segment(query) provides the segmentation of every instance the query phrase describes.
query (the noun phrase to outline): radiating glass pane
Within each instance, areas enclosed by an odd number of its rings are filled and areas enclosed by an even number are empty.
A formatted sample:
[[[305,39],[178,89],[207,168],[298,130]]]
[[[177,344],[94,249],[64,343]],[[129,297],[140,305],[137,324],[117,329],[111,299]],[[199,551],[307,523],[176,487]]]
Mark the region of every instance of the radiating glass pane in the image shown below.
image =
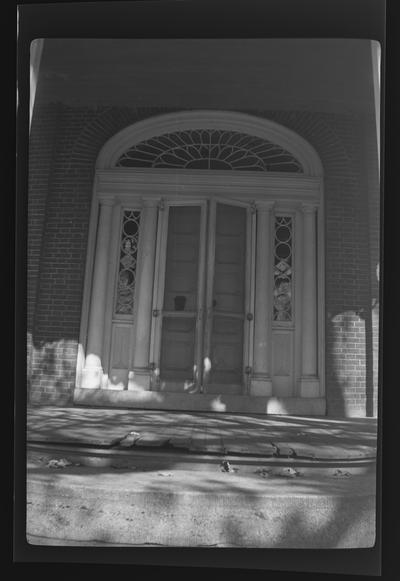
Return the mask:
[[[273,171],[302,173],[303,169],[299,161],[290,153],[278,145],[260,138],[234,131],[213,129],[193,130],[187,130],[154,137],[148,140],[135,145],[124,152],[116,162],[116,167],[151,167],[224,170],[255,171]]]

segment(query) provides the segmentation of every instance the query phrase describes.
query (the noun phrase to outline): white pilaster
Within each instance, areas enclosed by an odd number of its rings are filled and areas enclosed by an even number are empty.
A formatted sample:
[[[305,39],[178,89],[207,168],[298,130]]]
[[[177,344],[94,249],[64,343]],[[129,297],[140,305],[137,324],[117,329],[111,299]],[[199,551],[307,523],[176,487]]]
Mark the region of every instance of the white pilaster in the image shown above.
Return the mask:
[[[317,355],[317,274],[316,270],[317,266],[316,253],[316,206],[312,204],[303,204],[303,281],[302,304],[302,369],[300,383],[300,397],[319,397],[319,385]]]
[[[85,365],[82,377],[82,387],[87,388],[97,388],[101,387],[103,373],[102,362],[103,351],[104,329],[106,305],[110,239],[113,208],[113,201],[106,199],[100,201],[99,216],[99,224],[97,234],[97,243],[96,247],[92,287],[89,318],[87,343]]]
[[[272,291],[271,262],[271,245],[272,241],[271,230],[271,212],[274,202],[260,202],[256,204],[257,210],[257,232],[256,255],[256,274],[255,297],[254,330],[253,361],[253,371],[250,386],[250,396],[268,396],[272,394],[272,384],[270,367],[271,363],[271,295]]]
[[[139,247],[140,251],[138,265],[141,271],[137,273],[138,284],[136,298],[137,304],[135,309],[136,317],[134,324],[134,330],[135,336],[133,362],[133,369],[129,376],[128,389],[135,390],[148,390],[150,386],[150,377],[149,362],[151,327],[154,271],[157,228],[157,215],[158,209],[156,201],[146,201],[141,216]]]

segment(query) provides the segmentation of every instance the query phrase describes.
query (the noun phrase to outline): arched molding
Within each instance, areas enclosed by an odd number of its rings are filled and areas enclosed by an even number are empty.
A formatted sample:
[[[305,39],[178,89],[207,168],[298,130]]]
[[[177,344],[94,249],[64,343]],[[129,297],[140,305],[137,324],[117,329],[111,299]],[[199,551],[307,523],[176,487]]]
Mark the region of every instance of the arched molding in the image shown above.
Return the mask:
[[[80,339],[80,355],[77,362],[76,397],[80,398],[83,377],[85,370],[85,360],[91,352],[88,346],[89,328],[89,314],[93,284],[93,265],[96,254],[99,209],[106,203],[112,203],[115,217],[122,208],[139,208],[145,211],[149,203],[157,215],[165,197],[170,204],[190,203],[205,204],[217,198],[245,206],[254,204],[265,227],[258,231],[265,234],[260,244],[268,248],[273,229],[273,212],[291,213],[296,219],[296,266],[299,276],[297,305],[302,295],[302,257],[304,253],[303,241],[304,204],[315,206],[317,213],[315,270],[318,281],[317,285],[318,299],[315,303],[317,322],[318,337],[324,337],[324,218],[323,167],[317,152],[303,137],[278,123],[251,115],[232,112],[203,110],[168,113],[137,121],[119,131],[104,144],[97,158],[93,193]],[[122,154],[136,145],[156,137],[176,132],[205,129],[236,132],[261,139],[285,149],[302,165],[303,172],[251,171],[242,172],[222,169],[146,167],[116,167],[116,163]],[[293,384],[292,397],[299,401],[304,396],[310,400],[309,409],[314,405],[312,399],[320,405],[325,395],[324,374],[324,342],[320,341],[316,347],[319,380],[307,374],[299,388]],[[267,368],[258,368],[254,396],[268,396],[273,380],[273,351],[270,352]],[[301,344],[301,318],[300,323],[286,330],[279,321],[269,332],[280,339],[286,333],[296,344]],[[147,363],[154,360],[151,355],[134,362],[134,372],[150,380]],[[112,324],[109,316],[105,324],[105,337],[112,337]],[[107,268],[112,281],[115,274],[115,264],[109,261]],[[154,230],[145,228],[153,243],[158,238]],[[293,362],[293,373],[300,377],[300,363]],[[257,309],[270,310],[271,304],[264,302]],[[295,358],[301,363],[301,349],[296,347]],[[266,203],[271,206],[269,215],[261,210]],[[106,349],[103,344],[105,369],[108,365]],[[112,230],[116,233],[118,224],[113,217]],[[156,255],[154,272],[158,272],[157,259]],[[146,284],[142,288],[150,288],[152,283]],[[256,256],[254,242],[252,257]],[[257,316],[262,321],[265,313]],[[267,336],[272,345],[274,338]],[[255,226],[257,216],[252,217]]]
[[[122,154],[131,147],[154,137],[179,131],[202,129],[216,129],[239,132],[257,137],[272,142],[291,153],[302,164],[305,176],[322,176],[323,170],[319,156],[311,145],[296,133],[274,122],[251,115],[242,113],[221,111],[201,110],[196,111],[172,113],[155,116],[133,124],[114,135],[102,148],[97,159],[96,169],[111,169]]]

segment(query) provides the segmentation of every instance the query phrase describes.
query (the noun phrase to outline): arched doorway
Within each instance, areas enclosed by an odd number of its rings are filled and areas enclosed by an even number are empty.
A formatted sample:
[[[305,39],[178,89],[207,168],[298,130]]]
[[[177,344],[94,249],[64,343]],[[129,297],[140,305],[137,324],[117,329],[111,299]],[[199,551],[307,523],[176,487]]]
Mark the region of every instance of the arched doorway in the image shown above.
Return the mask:
[[[210,111],[193,111],[154,117],[136,124],[118,133],[103,147],[97,162],[81,336],[84,355],[78,365],[75,402],[173,409],[191,409],[277,413],[324,413],[323,284],[323,219],[322,168],[316,152],[301,137],[274,123],[244,114]]]

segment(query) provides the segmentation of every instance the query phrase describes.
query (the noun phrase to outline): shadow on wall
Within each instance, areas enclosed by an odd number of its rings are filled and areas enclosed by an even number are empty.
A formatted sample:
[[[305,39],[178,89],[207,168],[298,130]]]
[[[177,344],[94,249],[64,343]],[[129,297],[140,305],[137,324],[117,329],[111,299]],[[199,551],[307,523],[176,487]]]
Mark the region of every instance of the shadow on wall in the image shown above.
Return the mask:
[[[378,302],[375,298],[373,304],[347,305],[345,309],[327,313],[326,324],[326,367],[327,415],[341,417],[356,415],[376,416],[377,353],[374,343],[374,333],[377,333]],[[50,403],[64,405],[72,403],[72,391],[71,386],[75,385],[76,367],[78,352],[78,344],[76,339],[61,338],[57,340],[49,341],[33,342],[31,334],[28,334],[28,357],[31,352],[28,368],[28,377],[30,396],[30,403]],[[214,411],[224,411],[224,402],[216,399]],[[360,351],[359,344],[360,338],[364,338],[364,350]]]
[[[30,379],[31,401],[62,402],[70,401],[75,380],[79,330],[78,316],[74,324],[75,334],[53,332],[47,335],[47,323],[56,310],[56,303],[64,292],[72,294],[78,304],[81,299],[81,290],[71,291],[69,284],[72,280],[77,290],[83,278],[82,267],[79,261],[71,261],[67,269],[65,257],[69,235],[80,242],[77,246],[82,256],[86,255],[86,234],[93,180],[93,170],[98,153],[105,141],[121,129],[136,121],[157,114],[174,111],[170,109],[157,110],[147,109],[139,110],[128,108],[119,109],[106,107],[97,111],[93,110],[84,122],[74,123],[74,109],[60,105],[60,123],[57,127],[58,138],[50,177],[42,189],[51,193],[46,202],[48,208],[45,221],[46,234],[44,238],[43,256],[46,261],[41,267],[38,285],[38,303],[37,322],[31,326],[38,332],[33,331],[28,340],[32,355],[28,360]],[[337,310],[332,306],[326,318],[326,363],[328,406],[328,415],[346,416],[349,411],[348,398],[358,400],[368,415],[373,415],[374,399],[374,375],[373,312],[369,293],[360,288],[362,296],[358,304],[346,304],[346,293],[353,297],[353,289],[344,282],[340,298],[334,297]],[[334,175],[336,170],[336,157],[331,157],[331,150],[342,157],[343,166],[346,170],[352,167],[344,147],[322,117],[318,122],[321,130],[314,133],[311,117],[303,117],[291,112],[289,116],[272,112],[261,112],[260,115],[276,120],[299,132],[321,153],[324,167]],[[352,348],[350,338],[337,329],[342,325],[351,327],[352,321],[360,332],[365,328],[365,361],[337,356],[337,348],[344,354]],[[338,229],[333,232],[334,242],[341,244],[346,233],[345,250],[349,250],[352,263],[357,264],[356,251],[350,230],[340,230],[341,216]],[[65,188],[69,188],[68,205],[70,234],[60,238],[60,225],[65,226],[65,219],[59,211],[60,203],[66,204]],[[52,282],[59,255],[63,257],[66,273],[61,282],[58,274],[55,286]],[[65,313],[57,322],[58,327],[72,328],[72,313],[65,307]],[[343,264],[339,263],[332,268],[332,273],[343,271]],[[339,261],[339,254],[330,253],[329,261]],[[75,209],[79,204],[80,216],[78,221]],[[47,292],[50,286],[52,307]],[[304,119],[309,130],[303,129]],[[55,247],[58,253],[54,259],[53,253]],[[351,365],[361,368],[351,371]],[[359,216],[354,211],[354,220]],[[71,134],[76,131],[72,141]]]
[[[75,340],[62,338],[58,340],[46,342],[46,340],[36,344],[32,341],[32,336],[28,332],[28,379],[29,399],[30,403],[39,403],[43,402],[64,405],[71,403],[71,385],[75,384],[76,366],[76,362],[78,346]]]
[[[366,417],[372,417],[377,415],[376,404],[377,392],[377,354],[374,350],[374,335],[377,331],[374,321],[377,317],[379,306],[376,298],[372,305],[364,304],[355,308],[348,306],[342,311],[328,313],[327,320],[326,334],[327,340],[326,344],[327,408],[328,415],[343,417],[354,415],[366,415]],[[363,350],[360,350],[360,338],[364,338]]]
[[[355,307],[348,306],[343,310],[327,314],[326,335],[326,376],[327,398],[327,415],[341,417],[356,415],[376,416],[376,403],[377,355],[374,351],[373,333],[377,332],[373,323],[377,316],[378,304],[375,298],[374,304]],[[72,392],[71,385],[75,385],[76,367],[78,352],[77,340],[63,338],[51,341],[44,341],[34,344],[29,333],[28,338],[28,350],[32,350],[29,362],[28,377],[30,396],[30,403],[50,403],[64,405],[72,403]],[[212,408],[215,411],[224,411],[224,402],[216,399]],[[364,338],[364,352],[360,351],[357,343],[360,337]]]

